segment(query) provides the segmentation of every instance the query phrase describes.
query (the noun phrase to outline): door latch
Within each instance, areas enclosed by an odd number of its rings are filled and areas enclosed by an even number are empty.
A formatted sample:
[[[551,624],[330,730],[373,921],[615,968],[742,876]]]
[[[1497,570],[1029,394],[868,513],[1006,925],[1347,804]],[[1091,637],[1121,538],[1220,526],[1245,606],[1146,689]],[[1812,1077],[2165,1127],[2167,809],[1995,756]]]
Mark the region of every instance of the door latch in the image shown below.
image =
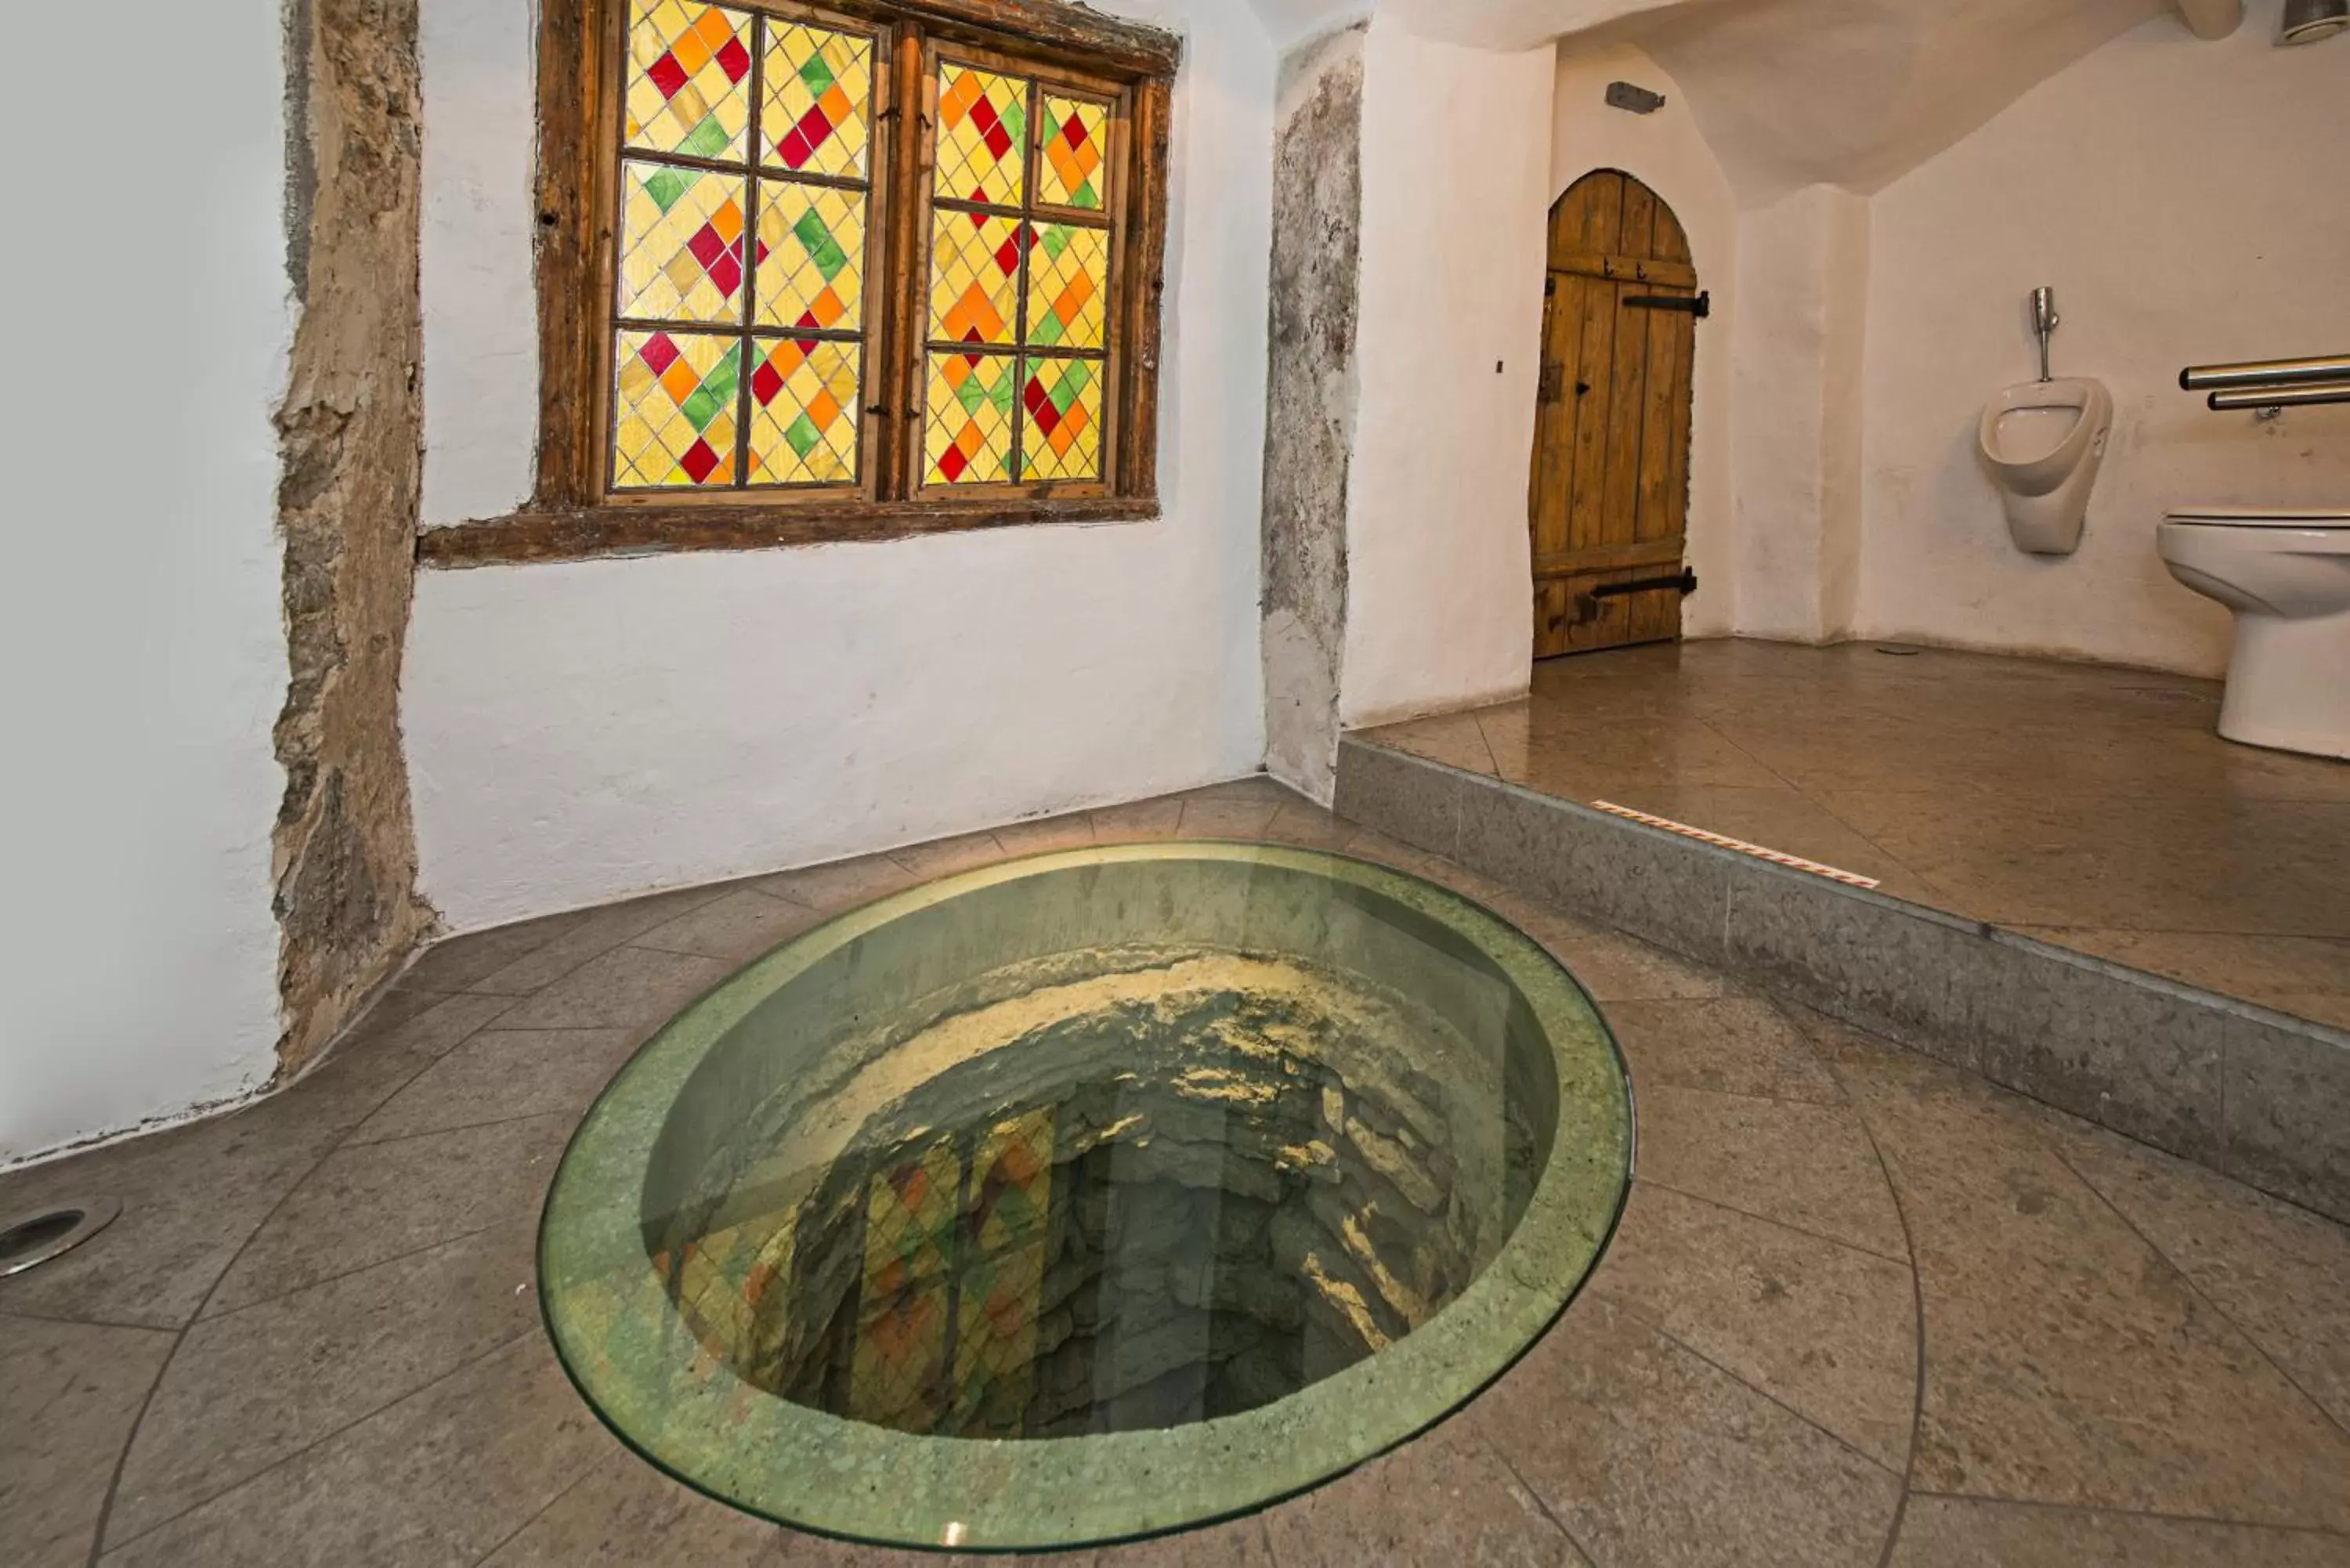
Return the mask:
[[[1709,318],[1711,314],[1710,292],[1701,291],[1694,296],[1626,296],[1621,303],[1625,307],[1683,312],[1700,319]]]
[[[1602,610],[1603,601],[1660,590],[1677,590],[1684,597],[1695,594],[1699,581],[1693,568],[1686,567],[1677,576],[1643,578],[1621,583],[1601,585],[1572,596],[1569,627],[1587,625],[1598,619]]]

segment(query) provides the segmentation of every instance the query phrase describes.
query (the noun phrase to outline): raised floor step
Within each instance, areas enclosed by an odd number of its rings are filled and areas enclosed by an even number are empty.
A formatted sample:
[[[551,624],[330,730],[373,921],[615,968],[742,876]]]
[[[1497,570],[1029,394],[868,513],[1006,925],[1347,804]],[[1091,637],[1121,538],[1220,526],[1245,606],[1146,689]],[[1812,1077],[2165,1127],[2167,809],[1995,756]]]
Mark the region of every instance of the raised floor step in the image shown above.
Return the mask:
[[[1678,836],[1348,735],[1340,746],[1336,809],[1347,819],[1693,959],[1736,971],[1758,986],[2337,1220],[2350,1221],[2350,1033],[1867,890]]]

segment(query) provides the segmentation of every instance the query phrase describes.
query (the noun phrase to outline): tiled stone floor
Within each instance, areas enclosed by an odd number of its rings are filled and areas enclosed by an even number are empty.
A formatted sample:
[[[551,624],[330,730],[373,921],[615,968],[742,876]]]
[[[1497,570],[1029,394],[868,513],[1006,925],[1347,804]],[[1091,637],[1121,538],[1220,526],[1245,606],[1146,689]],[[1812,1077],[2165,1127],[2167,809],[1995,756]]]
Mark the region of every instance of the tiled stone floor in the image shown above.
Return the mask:
[[[630,1050],[704,986],[835,909],[1004,853],[1144,836],[1270,836],[1388,859],[1485,899],[1554,949],[1597,995],[1626,1046],[1640,1109],[1638,1180],[1618,1240],[1565,1319],[1487,1394],[1423,1439],[1318,1491],[1246,1521],[1089,1559],[1132,1565],[1580,1564],[2350,1568],[2350,1235],[2340,1227],[1868,1039],[1368,835],[1258,781],[816,870],[685,892],[452,940],[429,952],[322,1068],[284,1094],[234,1116],[0,1178],[0,1210],[80,1192],[120,1196],[124,1218],[86,1249],[0,1289],[0,1558],[16,1568],[63,1565],[495,1564],[882,1565],[925,1562],[785,1533],[690,1494],[619,1449],[569,1389],[538,1326],[530,1247],[543,1192],[571,1126]]]
[[[1583,803],[1602,799],[1880,878],[1887,893],[2319,1022],[2350,1028],[2350,763],[2235,746],[2216,736],[2220,683],[2106,667],[1924,649],[1893,657],[1866,643],[1822,649],[1745,640],[1636,649],[1542,662],[1529,700],[1377,730],[1365,738]]]

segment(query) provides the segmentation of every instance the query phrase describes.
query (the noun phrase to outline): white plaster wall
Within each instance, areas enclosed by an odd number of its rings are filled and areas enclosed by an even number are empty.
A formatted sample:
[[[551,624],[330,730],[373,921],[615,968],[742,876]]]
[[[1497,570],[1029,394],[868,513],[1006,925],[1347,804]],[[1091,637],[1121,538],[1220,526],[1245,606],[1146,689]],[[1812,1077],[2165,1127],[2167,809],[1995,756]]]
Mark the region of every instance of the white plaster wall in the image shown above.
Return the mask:
[[[1688,559],[1700,576],[1700,591],[1683,602],[1684,630],[1688,636],[1724,636],[1733,626],[1735,512],[1731,463],[1732,347],[1738,322],[1737,212],[1731,188],[1677,81],[1636,47],[1561,48],[1556,67],[1552,150],[1551,201],[1593,170],[1613,168],[1633,174],[1668,202],[1688,234],[1700,286],[1711,295],[1711,316],[1696,328]],[[1608,107],[1604,100],[1607,83],[1626,79],[1666,95],[1666,104],[1653,114],[1638,115]]]
[[[2175,384],[2184,364],[2339,350],[2345,336],[2345,282],[2350,279],[2350,43],[2272,48],[2278,0],[2256,0],[2246,26],[2224,43],[2199,43],[2170,18],[2150,22],[2091,54],[1874,199],[1866,375],[1866,542],[1859,618],[1866,632],[1998,649],[2035,649],[2218,675],[2229,650],[2226,612],[2170,581],[2155,551],[2156,528],[2166,507],[2184,504],[2337,504],[2350,499],[2350,407],[2292,410],[2272,426],[2209,411]],[[2117,422],[2079,554],[2043,561],[2015,550],[1973,449],[1981,408],[1997,388],[2037,375],[2022,301],[2037,284],[2054,286],[2064,322],[2054,341],[2057,374],[2100,377],[2115,393]]]
[[[0,453],[12,478],[10,566],[0,576],[0,699],[9,734],[0,806],[10,824],[8,929],[0,948],[0,1164],[242,1094],[267,1079],[277,1032],[268,835],[283,784],[269,734],[286,681],[273,524],[277,449],[269,414],[283,389],[291,324],[285,265],[282,13],[276,0],[225,0],[205,5],[133,0],[108,26],[139,44],[108,56],[114,95],[139,113],[88,116],[80,78],[71,72],[16,71],[10,89],[22,124],[76,125],[78,154],[96,168],[153,168],[158,128],[168,127],[170,176],[140,182],[139,242],[78,244],[62,273],[58,250],[20,229],[0,251],[0,294],[34,306],[13,315]],[[128,242],[118,183],[64,180],[44,186],[40,227]],[[70,299],[136,301],[129,312],[71,307]]]
[[[538,406],[537,314],[533,260],[534,213],[536,8],[528,0],[425,0],[419,17],[419,51],[427,99],[422,179],[421,295],[425,333],[425,444],[421,514],[426,525],[495,516],[512,510],[532,489]]]
[[[1741,635],[1812,642],[1833,640],[1848,629],[1856,596],[1861,545],[1861,376],[1869,266],[1866,201],[1835,185],[1813,185],[1743,214],[1739,244],[1742,311],[1734,327],[1732,480],[1736,494],[1734,629]]]
[[[1253,771],[1263,752],[1257,617],[1274,51],[1247,0],[1132,0],[1116,9],[1186,33],[1188,60],[1177,91],[1161,444],[1164,520],[1146,524],[1014,529],[883,544],[424,574],[420,581],[404,699],[425,893],[459,929],[709,878],[830,859],[1054,811],[1180,788]],[[531,54],[525,0],[424,0],[429,227],[425,249],[428,524],[506,511],[527,488],[527,438],[511,421],[536,395],[528,344],[469,326],[529,291]]]
[[[1349,610],[1342,673],[1341,721],[1349,727],[1505,698],[1523,690],[1531,670],[1530,547],[1526,518],[1551,187],[1549,148],[1555,54],[1550,47],[1500,54],[1424,39],[1383,15],[1373,23],[1366,46],[1358,412],[1348,515]]]

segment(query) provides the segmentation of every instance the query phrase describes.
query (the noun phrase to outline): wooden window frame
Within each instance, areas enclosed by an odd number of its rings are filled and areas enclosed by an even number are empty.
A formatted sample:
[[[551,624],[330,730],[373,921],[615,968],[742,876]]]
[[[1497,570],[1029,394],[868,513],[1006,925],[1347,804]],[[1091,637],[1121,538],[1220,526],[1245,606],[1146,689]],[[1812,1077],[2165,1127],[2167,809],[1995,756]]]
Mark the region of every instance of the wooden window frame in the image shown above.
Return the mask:
[[[827,13],[876,29],[875,109],[866,314],[868,416],[857,492],[614,491],[608,485],[620,151],[618,124],[629,0],[544,0],[539,60],[539,192],[536,255],[541,385],[536,491],[516,514],[421,532],[417,556],[427,566],[463,566],[865,540],[1035,523],[1139,520],[1159,515],[1156,446],[1171,90],[1180,44],[1170,35],[1046,0],[722,0],[731,8],[806,21]],[[1113,191],[1107,208],[1111,288],[1106,320],[1103,474],[1094,481],[925,487],[922,473],[934,109],[929,99],[940,56],[1111,103]],[[751,136],[755,155],[760,105],[754,103]],[[1042,129],[1031,123],[1030,160]]]

